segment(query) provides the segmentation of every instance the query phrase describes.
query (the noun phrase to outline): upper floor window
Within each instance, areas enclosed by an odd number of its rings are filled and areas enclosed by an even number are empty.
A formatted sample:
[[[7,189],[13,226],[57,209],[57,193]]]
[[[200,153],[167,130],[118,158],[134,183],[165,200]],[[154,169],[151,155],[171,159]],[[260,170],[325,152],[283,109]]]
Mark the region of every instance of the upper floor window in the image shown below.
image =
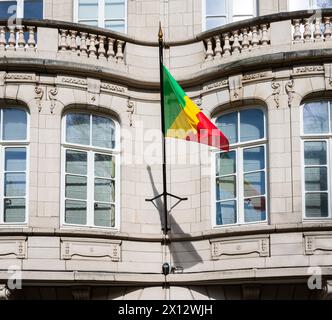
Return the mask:
[[[202,2],[205,4],[203,8],[203,14],[204,20],[203,25],[203,29],[207,30],[224,25],[228,23],[234,22],[254,17],[256,14],[256,0],[248,0],[244,1],[238,0],[206,0]]]
[[[0,176],[0,223],[4,224],[22,224],[27,222],[26,208],[28,203],[27,198],[27,190],[28,186],[27,182],[28,170],[27,160],[28,148],[28,138],[27,127],[28,115],[26,111],[22,109],[10,108],[4,108],[0,110],[0,160],[1,165]]]
[[[43,18],[43,0],[0,0],[0,19],[18,18],[42,20]]]
[[[238,224],[267,221],[266,154],[266,124],[264,111],[258,107],[243,109],[234,112],[223,114],[217,119],[216,124],[221,131],[228,137],[230,144],[230,152],[215,152],[214,181],[216,189],[215,196],[215,202],[214,225],[221,225]]]
[[[119,32],[126,32],[126,0],[75,0],[75,16],[74,20],[77,22],[89,25],[108,29]]]
[[[327,8],[331,8],[332,6],[332,0],[289,0],[289,10],[292,11],[301,10],[312,9]]]
[[[114,227],[118,225],[116,217],[119,207],[119,185],[118,181],[119,175],[119,165],[116,136],[117,130],[117,123],[110,118],[92,114],[71,112],[65,115],[63,125],[64,128],[62,149],[63,159],[63,172],[62,176],[63,186],[63,224],[99,227]]]
[[[303,183],[304,197],[303,201],[305,218],[313,219],[328,218],[332,218],[331,201],[331,182],[330,175],[332,155],[330,150],[332,146],[332,105],[331,101],[316,101],[305,104],[302,109],[302,115],[303,119],[302,132],[303,164],[304,176]]]

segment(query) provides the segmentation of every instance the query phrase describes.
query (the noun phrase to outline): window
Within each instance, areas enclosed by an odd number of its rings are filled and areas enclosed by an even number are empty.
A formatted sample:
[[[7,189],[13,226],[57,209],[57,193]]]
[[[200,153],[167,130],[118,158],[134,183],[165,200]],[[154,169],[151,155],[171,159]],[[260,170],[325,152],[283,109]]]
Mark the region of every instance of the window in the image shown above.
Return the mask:
[[[108,29],[119,32],[126,32],[126,0],[75,0],[75,14],[74,21],[92,26],[96,26]]]
[[[289,0],[289,10],[292,11],[301,10],[312,9],[327,8],[331,8],[332,6],[332,0]]]
[[[27,209],[28,167],[27,162],[28,156],[28,138],[27,127],[28,115],[25,110],[16,108],[4,108],[0,110],[0,157],[1,161],[0,180],[0,224],[23,224],[27,222]]]
[[[118,144],[116,140],[117,124],[110,118],[102,116],[84,113],[69,113],[64,116],[63,151],[63,223],[69,225],[77,225],[95,227],[116,227],[118,224],[116,218],[119,207],[119,183],[117,182],[119,177],[119,154],[117,150]]]
[[[216,122],[217,127],[228,137],[230,144],[230,152],[215,152],[214,178],[214,182],[216,190],[214,202],[215,204],[214,225],[224,225],[249,223],[267,221],[267,213],[266,146],[266,134],[265,113],[260,107],[246,109],[242,109],[238,111],[224,114],[219,117]]]
[[[303,123],[302,127],[303,149],[303,155],[304,159],[303,163],[304,177],[303,181],[304,199],[304,217],[308,219],[314,219],[331,218],[331,185],[330,172],[331,164],[332,128],[332,106],[331,101],[314,101],[304,105],[302,111]]]
[[[207,30],[224,25],[228,23],[234,22],[246,19],[253,18],[256,14],[256,0],[248,0],[244,1],[238,0],[206,0],[202,2],[206,5],[203,8],[204,15],[203,13],[204,20],[203,25],[203,29]]]
[[[0,0],[0,19],[7,19],[15,17],[19,18],[30,19],[35,19],[39,20],[43,19],[43,0],[10,0],[12,1],[6,0]]]

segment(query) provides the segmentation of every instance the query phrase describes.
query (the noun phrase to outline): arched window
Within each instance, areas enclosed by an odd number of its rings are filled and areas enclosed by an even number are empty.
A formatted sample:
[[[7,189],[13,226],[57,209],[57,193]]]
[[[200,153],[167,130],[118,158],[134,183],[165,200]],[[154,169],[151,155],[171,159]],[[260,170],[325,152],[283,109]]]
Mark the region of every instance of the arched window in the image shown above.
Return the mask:
[[[62,190],[63,198],[62,204],[63,208],[63,224],[70,225],[97,227],[118,227],[117,214],[119,207],[118,199],[119,195],[119,185],[118,181],[119,173],[118,167],[119,163],[118,143],[116,139],[117,133],[117,123],[109,117],[92,114],[77,112],[70,112],[65,115],[63,119],[63,142],[62,146],[63,162],[63,176],[62,180],[63,192]]]
[[[249,223],[267,221],[267,198],[266,145],[267,141],[266,136],[266,124],[264,110],[258,107],[255,107],[247,109],[243,109],[233,112],[223,114],[217,118],[216,124],[221,131],[228,137],[230,144],[230,152],[215,152],[214,181],[216,189],[215,196],[215,211],[213,214],[214,225],[224,225]]]
[[[5,224],[23,224],[27,222],[27,209],[28,167],[27,163],[28,155],[28,114],[24,109],[16,108],[2,108],[0,111],[0,136],[1,172],[0,176],[1,182],[0,193],[2,198],[0,204],[0,223]]]
[[[331,218],[331,196],[330,192],[331,188],[330,173],[331,154],[332,132],[332,126],[331,122],[332,116],[332,106],[331,101],[314,101],[309,103],[304,104],[302,110],[303,123],[302,128],[304,168],[303,191],[304,189],[304,217],[308,219],[312,219]]]

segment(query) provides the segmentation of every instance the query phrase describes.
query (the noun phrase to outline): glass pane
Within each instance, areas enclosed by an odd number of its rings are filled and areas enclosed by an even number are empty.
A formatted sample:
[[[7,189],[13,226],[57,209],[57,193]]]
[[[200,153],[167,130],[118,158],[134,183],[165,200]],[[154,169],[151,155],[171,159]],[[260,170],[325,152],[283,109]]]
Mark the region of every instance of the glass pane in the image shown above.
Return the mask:
[[[244,196],[247,197],[254,197],[260,195],[265,194],[265,173],[263,172],[256,172],[258,173],[254,173],[246,174],[244,176]]]
[[[235,224],[237,222],[236,201],[229,201],[225,202],[221,202],[217,203],[216,221],[217,225]]]
[[[326,148],[326,142],[322,141],[318,141],[316,142],[304,142],[304,149],[305,165],[324,165],[327,163]]]
[[[231,176],[229,177],[221,178],[217,178],[216,182],[216,186],[217,200],[224,200],[231,199],[236,197],[236,178],[235,176]]]
[[[289,10],[292,11],[302,10],[309,9],[310,7],[309,0],[289,0]]]
[[[20,223],[25,222],[25,199],[5,199],[4,202],[4,222],[9,223]]]
[[[234,143],[238,142],[238,112],[233,112],[235,113],[231,113],[223,115],[218,118],[216,122],[218,129],[220,129],[228,139],[230,144],[234,144]]]
[[[326,191],[327,189],[327,168],[325,167],[318,167],[312,168],[308,167],[310,168],[305,168],[305,187],[306,191]]]
[[[115,209],[114,205],[108,205],[97,203],[95,203],[94,216],[94,222],[95,226],[115,227]]]
[[[254,171],[261,170],[265,168],[265,154],[264,149],[266,149],[262,146],[260,147],[244,149],[243,154],[244,168],[244,172]]]
[[[5,171],[25,171],[26,169],[26,149],[24,148],[6,148],[5,151]]]
[[[124,33],[125,31],[125,25],[124,20],[114,20],[112,21],[105,21],[105,28],[113,31],[120,32]]]
[[[95,154],[95,176],[102,177],[114,178],[115,176],[115,158],[109,155],[99,154]]]
[[[206,15],[226,15],[226,0],[217,0],[219,1],[213,0],[206,0]]]
[[[248,110],[244,110],[240,111],[240,141],[242,142],[264,138],[264,114],[262,110],[256,109],[250,109]]]
[[[66,197],[69,198],[80,199],[85,200],[87,197],[87,178],[85,177],[73,176],[67,175],[66,178]]]
[[[254,15],[254,0],[244,0],[246,1],[240,0],[232,0],[233,10],[233,15]]]
[[[108,19],[124,19],[125,15],[125,2],[121,0],[106,0],[105,3],[105,18]]]
[[[17,8],[17,4],[16,1],[0,1],[0,19],[7,19],[11,17],[16,17]]]
[[[66,172],[68,173],[86,175],[87,173],[87,154],[86,152],[82,152],[70,150],[66,150]]]
[[[244,214],[245,222],[265,221],[266,219],[266,202],[265,197],[260,197],[262,198],[245,199],[244,202]]]
[[[224,175],[228,175],[236,172],[236,152],[234,151],[229,151],[231,152],[227,152],[216,154],[216,175],[219,176]]]
[[[318,217],[316,218],[324,217],[328,217],[328,197],[327,193],[316,193],[314,194],[306,194],[306,217]]]
[[[25,196],[26,192],[26,174],[24,173],[9,173],[5,174],[5,196],[15,196],[13,197],[20,196]]]
[[[74,224],[86,225],[87,220],[86,217],[86,202],[80,201],[78,201],[66,200],[65,205],[65,223]]]
[[[206,30],[208,30],[225,25],[227,22],[226,17],[207,17],[206,20]]]
[[[33,19],[42,20],[43,18],[43,0],[25,0],[24,3],[24,19]]]
[[[78,16],[80,20],[87,19],[94,19],[98,18],[98,0],[79,0],[79,3]]]
[[[244,20],[253,18],[255,16],[253,15],[246,16],[242,15],[240,16],[233,16],[232,22],[236,22]]]
[[[90,115],[86,114],[73,113],[71,114],[67,114],[66,119],[66,141],[70,143],[80,144],[85,145],[89,145],[90,143]]]
[[[311,134],[326,133],[329,131],[328,110],[328,106],[327,102],[321,101],[323,102],[317,102],[309,103],[304,106],[303,113],[303,126],[305,134]]]
[[[115,202],[115,183],[113,180],[101,179],[95,179],[95,183],[94,194],[95,201],[110,202]]]
[[[313,7],[314,9],[323,8],[331,8],[332,6],[332,0],[313,0]]]
[[[6,140],[26,140],[27,138],[27,115],[26,111],[17,109],[3,109],[4,124],[3,125],[3,139]]]
[[[94,146],[108,148],[114,148],[115,146],[115,126],[114,121],[108,118],[96,116],[92,116],[92,145]]]
[[[82,24],[83,24],[91,26],[98,27],[98,22],[97,20],[93,20],[89,21],[79,20],[78,22]]]

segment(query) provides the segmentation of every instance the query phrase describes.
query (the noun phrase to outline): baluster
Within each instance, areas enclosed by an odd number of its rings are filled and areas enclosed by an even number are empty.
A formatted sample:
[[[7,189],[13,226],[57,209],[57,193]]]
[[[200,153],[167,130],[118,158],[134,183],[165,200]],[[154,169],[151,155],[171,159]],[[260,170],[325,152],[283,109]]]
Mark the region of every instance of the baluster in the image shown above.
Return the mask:
[[[242,31],[243,36],[242,45],[242,52],[245,52],[249,50],[249,41],[248,30],[247,28],[243,28]]]
[[[224,33],[223,36],[224,43],[223,52],[224,52],[223,57],[226,57],[231,55],[231,49],[229,33]]]
[[[222,54],[221,39],[219,35],[214,37],[216,45],[215,50],[215,59],[220,59],[222,56]]]
[[[17,51],[24,51],[25,49],[26,42],[25,41],[24,35],[23,26],[17,26],[18,32],[18,40],[17,42],[18,46]]]
[[[29,36],[28,39],[28,51],[35,51],[36,46],[35,35],[34,31],[35,27],[31,26],[29,26],[27,27]]]
[[[330,21],[330,17],[325,17],[324,26],[325,24],[324,35],[325,41],[331,41],[331,34],[332,34]]]
[[[321,28],[320,18],[317,17],[315,20],[315,25],[314,36],[314,40],[315,42],[319,42],[323,41],[322,37]]]
[[[88,56],[87,49],[87,33],[83,32],[80,32],[80,56],[82,57],[86,57]]]
[[[114,60],[115,54],[114,47],[115,39],[109,38],[108,39],[108,48],[107,52],[108,60],[110,61]]]
[[[252,26],[254,27],[251,27],[252,34],[252,38],[251,42],[252,46],[253,49],[257,49],[259,44],[258,33],[257,26]]]
[[[98,36],[91,34],[90,33],[89,41],[90,39],[90,43],[88,51],[89,53],[89,58],[97,58],[96,53],[97,49],[96,48],[96,37]]]
[[[262,32],[262,36],[261,40],[262,46],[267,46],[269,43],[268,28],[267,24],[262,24],[261,27]]]
[[[303,33],[304,38],[304,42],[312,42],[311,25],[310,21],[307,17],[305,20],[304,18],[304,35]]]
[[[6,49],[7,42],[6,41],[6,35],[5,37],[6,31],[6,27],[4,26],[0,26],[0,51],[5,51]]]
[[[294,28],[293,41],[294,43],[298,43],[302,42],[301,39],[301,33],[300,26],[301,20],[299,19],[295,19],[294,21],[293,19]]]
[[[241,52],[241,46],[239,40],[239,32],[238,30],[234,30],[233,32],[233,36],[234,42],[233,40],[232,50],[233,54],[237,54]]]
[[[106,59],[105,52],[106,54],[105,45],[105,41],[106,37],[104,36],[98,36],[99,45],[98,54],[100,60],[106,60]]]
[[[15,50],[16,41],[15,26],[9,26],[9,38],[8,42],[9,46],[7,50],[11,51]]]
[[[124,53],[123,55],[124,41],[120,40],[117,40],[117,47],[116,58],[118,63],[123,63]]]
[[[213,49],[212,42],[211,38],[208,38],[206,41],[207,48],[206,51],[206,56],[205,61],[209,61],[213,60],[213,56],[214,54]]]
[[[63,29],[60,30],[61,34],[60,45],[60,50],[64,52],[65,51],[67,51],[67,30]]]
[[[71,52],[73,55],[77,55],[77,31],[73,30],[71,30],[69,31],[70,37],[70,46]]]

